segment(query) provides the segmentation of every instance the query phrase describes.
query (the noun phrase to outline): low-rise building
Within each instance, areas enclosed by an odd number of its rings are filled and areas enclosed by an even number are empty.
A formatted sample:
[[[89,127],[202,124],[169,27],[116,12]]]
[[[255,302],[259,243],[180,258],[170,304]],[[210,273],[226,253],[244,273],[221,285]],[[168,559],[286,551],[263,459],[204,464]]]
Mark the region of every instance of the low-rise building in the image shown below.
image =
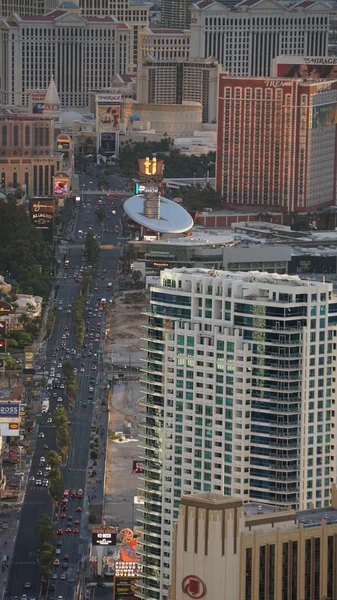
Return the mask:
[[[174,543],[169,600],[184,600],[188,597],[212,600],[219,596],[219,590],[223,591],[222,596],[234,600],[252,600],[284,598],[299,600],[312,598],[334,600],[337,596],[336,560],[337,556],[337,494],[334,486],[331,506],[309,510],[280,510],[275,506],[256,503],[245,503],[238,497],[225,496],[217,493],[205,493],[186,495],[181,498],[178,521],[174,526]]]

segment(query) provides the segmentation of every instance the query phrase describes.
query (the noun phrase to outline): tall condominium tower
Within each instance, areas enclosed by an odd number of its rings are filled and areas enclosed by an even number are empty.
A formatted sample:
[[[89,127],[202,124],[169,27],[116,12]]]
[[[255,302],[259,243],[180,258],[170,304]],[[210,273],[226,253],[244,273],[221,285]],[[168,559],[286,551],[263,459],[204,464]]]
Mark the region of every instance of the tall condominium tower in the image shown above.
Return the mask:
[[[191,20],[191,15],[189,7],[193,4],[193,0],[161,0],[161,23],[162,27],[167,28],[179,28],[183,29],[189,27]]]
[[[172,548],[172,523],[178,518],[178,508],[182,494],[211,491],[242,497],[246,500],[274,504],[282,508],[304,509],[329,505],[331,483],[336,477],[334,362],[336,358],[337,303],[332,284],[301,280],[297,276],[277,275],[256,272],[242,273],[208,271],[201,269],[163,270],[157,286],[152,288],[144,336],[145,362],[143,372],[144,403],[146,420],[142,434],[144,473],[141,487],[145,502],[140,509],[144,530],[143,549],[144,573],[140,595],[145,600],[167,598]]]
[[[337,80],[307,80],[296,78],[229,77],[220,73],[219,84],[217,160],[216,165],[216,186],[225,203],[229,205],[258,206],[287,211],[312,210],[335,205],[337,190]]]
[[[294,54],[311,56],[324,56],[328,54],[329,38],[329,31],[331,27],[331,20],[336,18],[336,9],[327,3],[323,5],[311,0],[305,0],[292,4],[275,0],[271,2],[262,2],[258,0],[243,0],[235,5],[235,8],[210,0],[201,0],[191,6],[191,57],[216,57],[230,75],[247,76],[270,76],[272,72],[272,59],[277,56]]]

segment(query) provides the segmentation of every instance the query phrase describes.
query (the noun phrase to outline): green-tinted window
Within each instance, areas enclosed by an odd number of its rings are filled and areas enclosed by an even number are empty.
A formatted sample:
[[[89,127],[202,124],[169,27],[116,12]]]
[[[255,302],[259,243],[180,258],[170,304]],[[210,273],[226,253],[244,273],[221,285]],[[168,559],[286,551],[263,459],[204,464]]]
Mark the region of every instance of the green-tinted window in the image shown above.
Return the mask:
[[[206,416],[213,416],[213,407],[211,406],[206,406],[205,408],[205,412]]]
[[[212,311],[208,310],[205,310],[205,318],[207,318],[211,319],[212,317]]]
[[[193,393],[191,392],[186,392],[186,395],[185,393],[186,400],[193,400]]]
[[[183,429],[182,425],[176,425],[175,428],[176,433],[182,433]]]
[[[212,452],[208,451],[205,450],[204,453],[204,459],[207,460],[211,460],[212,458]]]
[[[224,341],[218,340],[217,343],[217,350],[222,351],[224,351]]]
[[[194,337],[190,336],[188,336],[187,339],[187,346],[193,347],[194,345]]]
[[[178,335],[177,337],[177,341],[178,345],[184,345],[184,336],[182,335]]]
[[[177,380],[176,383],[176,387],[179,388],[183,388],[183,380]]]
[[[234,342],[227,342],[227,352],[234,352]]]
[[[193,389],[193,381],[186,381],[186,388],[189,389]]]
[[[223,405],[223,398],[220,396],[216,396],[216,404],[219,405]]]
[[[208,308],[212,308],[212,299],[207,298],[205,301],[205,306]]]
[[[203,406],[199,404],[196,404],[195,410],[196,414],[203,414]]]
[[[197,460],[195,460],[194,463],[194,468],[199,469],[201,469],[202,464],[201,461]]]
[[[211,481],[211,473],[204,473],[204,480],[207,481]]]
[[[183,402],[176,402],[176,410],[179,411],[183,411]]]

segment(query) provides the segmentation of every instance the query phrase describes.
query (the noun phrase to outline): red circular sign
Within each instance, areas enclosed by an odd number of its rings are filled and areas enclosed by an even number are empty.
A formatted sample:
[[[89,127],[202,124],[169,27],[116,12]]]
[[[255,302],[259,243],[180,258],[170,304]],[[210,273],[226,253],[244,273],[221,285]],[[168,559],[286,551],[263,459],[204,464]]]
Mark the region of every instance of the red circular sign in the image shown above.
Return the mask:
[[[206,586],[204,582],[198,577],[193,575],[189,575],[184,578],[182,582],[182,589],[183,593],[190,597],[190,598],[198,600],[204,597],[206,593]]]

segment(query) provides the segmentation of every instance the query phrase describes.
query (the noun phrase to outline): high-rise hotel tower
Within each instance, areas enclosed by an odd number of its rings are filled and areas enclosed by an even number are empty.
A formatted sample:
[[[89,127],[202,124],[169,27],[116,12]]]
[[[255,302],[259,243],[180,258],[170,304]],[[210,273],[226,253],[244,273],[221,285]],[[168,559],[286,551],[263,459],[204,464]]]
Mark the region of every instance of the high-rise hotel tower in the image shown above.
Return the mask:
[[[282,508],[304,509],[329,505],[331,484],[336,478],[335,414],[337,303],[332,284],[301,280],[296,276],[251,272],[247,273],[219,272],[200,269],[175,269],[162,271],[157,287],[151,288],[151,298],[144,333],[145,360],[143,374],[145,417],[141,440],[144,459],[144,472],[141,484],[145,501],[141,514],[144,531],[143,549],[144,573],[140,597],[149,600],[165,598],[169,581],[172,550],[172,522],[177,519],[180,499],[183,494],[209,491],[242,497],[246,500],[274,504]]]

